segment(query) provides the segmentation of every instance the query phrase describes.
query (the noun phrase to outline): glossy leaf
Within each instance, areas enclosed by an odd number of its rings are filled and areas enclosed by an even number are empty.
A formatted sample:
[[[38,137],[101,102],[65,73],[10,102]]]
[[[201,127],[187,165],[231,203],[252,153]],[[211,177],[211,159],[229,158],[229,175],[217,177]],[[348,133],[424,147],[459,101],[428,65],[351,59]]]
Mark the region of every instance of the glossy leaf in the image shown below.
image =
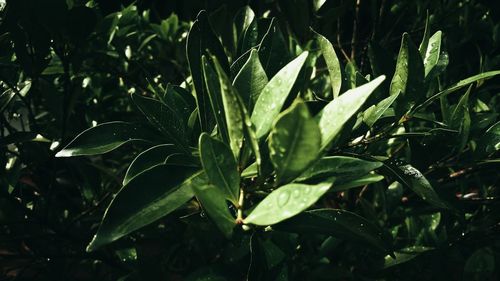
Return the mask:
[[[308,52],[304,52],[280,70],[267,84],[258,98],[251,116],[251,119],[256,128],[256,134],[258,138],[261,138],[267,134],[271,128],[274,120],[281,110],[287,98],[308,55]]]
[[[142,173],[130,180],[118,193],[113,199],[106,211],[97,233],[88,247],[86,251],[92,251],[104,245],[114,241],[134,231],[155,221],[177,209],[191,199],[194,195],[192,187],[207,183],[204,173],[199,172],[193,175],[193,171],[184,167],[178,167],[166,165],[158,165]]]
[[[322,158],[315,163],[298,178],[298,180],[304,180],[313,178],[324,177],[324,178],[331,177],[347,177],[360,176],[368,173],[382,166],[382,162],[368,161],[352,157],[342,156],[328,156]]]
[[[318,33],[316,33],[317,40],[326,63],[329,73],[330,80],[334,98],[337,98],[340,92],[342,82],[341,68],[339,60],[331,43],[328,39]]]
[[[412,246],[402,249],[398,250],[394,252],[395,258],[388,255],[385,258],[385,260],[383,268],[389,268],[412,260],[421,254],[430,251],[434,249],[430,247],[420,246]]]
[[[209,216],[215,223],[220,230],[227,238],[231,237],[235,224],[236,226],[235,220],[230,213],[224,197],[225,194],[218,188],[212,185],[197,185],[192,187],[196,196],[200,201],[203,207]]]
[[[223,101],[222,100],[222,87],[221,82],[215,70],[207,57],[203,56],[202,58],[203,72],[207,92],[211,106],[212,112],[216,122],[218,131],[222,140],[226,143],[230,143],[226,120]]]
[[[260,62],[259,58],[258,51],[252,48],[250,55],[248,59],[239,72],[236,76],[233,82],[234,87],[236,88],[248,110],[252,110],[260,94],[268,82],[267,76]]]
[[[322,149],[326,149],[341,130],[343,126],[361,107],[371,94],[384,80],[386,76],[381,76],[366,84],[346,92],[326,105],[324,108],[316,117],[318,121],[321,133]]]
[[[360,175],[354,178],[350,177],[334,177],[335,182],[335,186],[330,190],[333,192],[338,192],[343,191],[362,186],[378,182],[384,179],[384,176],[378,174],[372,173],[368,173],[370,174]]]
[[[238,168],[234,156],[229,148],[223,143],[211,137],[204,132],[200,137],[199,141],[200,157],[205,172],[210,182],[222,191],[222,194],[234,204],[237,205],[239,196],[240,178],[238,172]]]
[[[223,108],[225,115],[225,123],[227,124],[227,128],[229,139],[229,145],[236,159],[238,159],[243,144],[244,132],[244,121],[242,105],[240,99],[239,94],[233,86],[215,57],[214,59],[213,57],[215,69],[219,78],[221,89]]]
[[[140,153],[132,162],[128,168],[123,181],[122,185],[126,185],[131,179],[148,169],[152,168],[154,166],[159,165],[164,163],[169,155],[175,152],[172,144],[163,144],[161,145],[154,146]]]
[[[306,105],[300,101],[294,103],[291,107],[280,114],[269,136],[269,145],[270,157],[275,169],[278,183],[284,183],[292,180],[299,175],[319,156],[321,141],[321,137],[318,125],[311,116]]]
[[[424,68],[421,56],[418,50],[407,33],[406,32],[403,36],[399,53],[396,65],[396,69],[390,86],[390,95],[399,95],[399,96],[394,103],[395,111],[398,118],[402,116],[420,100],[425,97],[424,93],[422,92],[424,80]]]
[[[274,226],[273,229],[290,232],[309,234],[324,234],[329,235],[350,241],[361,242],[372,246],[384,252],[391,252],[391,241],[382,231],[379,227],[366,219],[354,213],[338,209],[320,209],[305,212]]]
[[[378,103],[375,105],[373,105],[364,111],[363,116],[363,121],[368,127],[372,127],[382,116],[389,108],[393,103],[399,95],[400,94],[394,94],[382,100]]]
[[[429,39],[428,46],[426,50],[423,62],[424,63],[425,75],[423,76],[427,77],[429,74],[439,62],[441,51],[441,39],[442,33],[441,31],[437,31],[436,33],[432,35]]]
[[[450,129],[459,131],[460,137],[459,144],[456,151],[461,151],[464,149],[469,136],[471,121],[469,110],[469,96],[472,88],[472,84],[466,92],[460,99],[458,103],[455,107],[451,113],[450,120]]]
[[[189,153],[189,150],[187,146],[187,131],[186,124],[183,123],[183,118],[178,114],[177,110],[166,104],[151,98],[135,94],[132,95],[132,99],[151,124],[166,136],[168,140],[175,144],[176,147],[184,152]]]
[[[441,200],[429,182],[421,172],[409,164],[400,166],[394,165],[388,163],[384,163],[384,167],[386,167],[396,178],[400,183],[409,188],[425,201],[434,206],[440,208],[448,209],[450,208],[448,204]]]
[[[265,225],[272,225],[294,216],[300,213],[308,208],[312,205],[323,195],[329,190],[331,183],[322,183],[315,185],[311,185],[291,183],[280,187],[272,192],[260,202],[244,220],[244,224]]]
[[[208,50],[209,54],[216,56],[219,61],[223,66],[226,72],[229,72],[229,65],[223,47],[211,28],[208,20],[206,11],[201,11],[198,15],[189,32],[187,40],[186,52],[190,70],[196,94],[196,100],[201,127],[203,131],[211,131],[212,127],[211,126],[213,118],[210,113],[211,112],[209,99],[204,86],[204,80],[202,70],[202,55],[207,55],[206,51]]]
[[[113,150],[128,142],[137,141],[148,141],[159,138],[153,132],[141,125],[118,121],[100,124],[86,130],[81,133],[60,151],[56,155],[56,157],[65,157],[102,154]]]
[[[483,157],[496,151],[500,150],[500,122],[497,122],[489,128],[488,129],[478,142],[478,153],[480,157]]]
[[[430,97],[421,104],[416,107],[412,110],[412,114],[427,107],[433,102],[438,99],[454,92],[475,82],[491,78],[497,75],[500,75],[500,70],[495,70],[497,71],[492,71],[486,72],[469,77],[460,81],[448,88]]]

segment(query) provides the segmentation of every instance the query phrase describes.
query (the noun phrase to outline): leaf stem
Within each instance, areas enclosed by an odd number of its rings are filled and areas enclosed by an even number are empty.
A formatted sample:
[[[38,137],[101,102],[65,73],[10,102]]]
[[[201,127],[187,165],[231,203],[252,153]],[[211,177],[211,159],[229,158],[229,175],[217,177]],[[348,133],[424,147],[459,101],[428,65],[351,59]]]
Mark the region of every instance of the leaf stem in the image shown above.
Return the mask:
[[[237,216],[236,223],[239,224],[243,224],[243,212],[244,200],[245,194],[243,188],[240,188],[240,192],[239,197],[237,209]]]

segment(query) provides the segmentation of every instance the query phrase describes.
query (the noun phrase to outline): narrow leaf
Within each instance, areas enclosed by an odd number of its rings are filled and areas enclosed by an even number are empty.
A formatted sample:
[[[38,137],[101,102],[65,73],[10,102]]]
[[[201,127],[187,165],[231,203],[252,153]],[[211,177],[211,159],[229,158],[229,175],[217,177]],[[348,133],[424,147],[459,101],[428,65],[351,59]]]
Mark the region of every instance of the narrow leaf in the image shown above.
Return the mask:
[[[308,111],[307,106],[300,101],[295,103],[288,109],[281,113],[272,130],[269,137],[269,145],[270,157],[275,169],[278,183],[285,183],[293,179],[299,175],[319,156],[321,141],[321,137],[319,127]]]
[[[341,67],[339,61],[332,44],[329,40],[320,34],[316,32],[316,36],[328,69],[334,98],[337,98],[340,92],[342,82]]]
[[[272,78],[264,88],[257,101],[251,116],[251,120],[256,127],[256,134],[258,138],[261,138],[268,133],[274,120],[281,110],[282,107],[286,100],[308,55],[308,52],[304,52],[299,56],[284,67]]]
[[[244,220],[244,224],[265,225],[272,225],[294,216],[305,210],[315,203],[319,198],[327,192],[332,184],[327,182],[315,185],[311,185],[291,183],[283,186],[273,191],[257,205],[253,211]]]
[[[330,156],[322,158],[307,170],[300,176],[298,180],[303,180],[315,178],[320,177],[334,177],[338,178],[343,177],[347,177],[360,176],[368,173],[382,166],[382,162],[368,161],[352,157],[342,156]]]
[[[425,71],[425,75],[424,75],[426,78],[433,69],[439,62],[441,51],[441,42],[442,32],[438,31],[430,37],[428,45],[423,62],[424,64]]]
[[[370,107],[364,111],[363,116],[363,122],[371,128],[376,122],[387,110],[393,103],[399,95],[400,94],[394,94],[382,100],[377,104]]]
[[[202,55],[207,54],[206,49],[211,54],[216,56],[226,72],[229,72],[229,65],[223,47],[211,28],[208,20],[206,11],[201,11],[198,15],[189,32],[187,40],[186,53],[187,58],[196,94],[196,101],[198,108],[198,112],[202,131],[211,131],[213,118],[210,113],[210,105],[204,85],[204,80],[202,70]]]
[[[354,213],[338,209],[320,209],[305,212],[274,226],[273,229],[290,232],[310,234],[324,234],[329,235],[350,241],[361,242],[372,246],[384,252],[391,252],[392,242],[382,231],[379,227],[366,219]]]
[[[229,148],[223,143],[211,137],[208,134],[204,133],[200,136],[199,143],[201,161],[205,172],[210,182],[222,191],[222,194],[234,204],[237,205],[239,194],[240,178],[238,172],[238,168],[234,156]]]
[[[287,62],[290,58],[288,51],[288,47],[282,34],[277,21],[274,17],[266,33],[263,37],[259,47],[259,55],[262,65],[266,72],[268,78],[272,78],[281,68],[285,66]]]
[[[390,86],[390,95],[399,95],[394,105],[397,118],[401,117],[421,99],[425,97],[424,93],[422,92],[424,80],[424,68],[421,55],[416,47],[411,40],[408,34],[404,32],[396,65],[396,69]]]
[[[56,155],[56,157],[65,157],[102,154],[113,150],[128,142],[135,141],[149,141],[153,139],[159,139],[156,135],[142,125],[118,121],[100,124],[86,130],[81,133],[60,151]]]
[[[366,84],[346,92],[326,105],[324,108],[316,117],[319,123],[319,127],[321,132],[322,150],[326,149],[327,147],[333,140],[341,130],[343,126],[361,107],[370,95],[384,80],[386,76],[381,76]]]
[[[495,70],[497,71],[492,71],[486,72],[476,75],[470,77],[462,80],[448,88],[430,97],[421,104],[416,107],[412,110],[412,114],[427,107],[433,102],[441,97],[445,96],[454,92],[475,82],[493,77],[500,74],[500,70]]]

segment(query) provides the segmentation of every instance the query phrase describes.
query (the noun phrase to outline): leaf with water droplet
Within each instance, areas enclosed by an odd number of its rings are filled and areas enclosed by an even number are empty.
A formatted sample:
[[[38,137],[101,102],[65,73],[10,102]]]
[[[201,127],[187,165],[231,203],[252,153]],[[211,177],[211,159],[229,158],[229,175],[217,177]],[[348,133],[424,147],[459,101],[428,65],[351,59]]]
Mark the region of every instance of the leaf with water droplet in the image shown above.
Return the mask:
[[[275,169],[278,183],[285,183],[292,180],[305,170],[319,155],[321,141],[321,137],[318,125],[311,116],[306,105],[301,101],[297,101],[291,107],[280,114],[269,136],[269,145],[270,157]]]
[[[342,77],[340,64],[339,60],[331,43],[327,38],[316,32],[316,37],[318,42],[329,72],[330,81],[333,93],[333,97],[337,98],[340,92],[342,81]]]
[[[423,93],[424,79],[424,67],[422,58],[417,48],[412,41],[408,33],[404,33],[402,39],[401,45],[396,65],[396,69],[390,85],[390,95],[399,95],[394,104],[396,115],[398,119],[423,98],[425,98],[425,94]]]
[[[257,50],[252,49],[250,55],[248,59],[234,79],[233,84],[242,98],[243,101],[249,111],[252,110],[260,94],[269,81],[264,70],[260,62]]]
[[[307,211],[273,226],[273,229],[290,232],[308,234],[318,234],[329,235],[349,241],[365,243],[385,253],[392,253],[392,240],[381,228],[364,218],[354,213],[339,209],[316,209],[318,210]]]
[[[324,182],[315,185],[311,185],[291,183],[280,187],[272,192],[256,206],[244,221],[245,224],[264,225],[272,225],[294,216],[300,213],[312,205],[324,194],[328,191],[332,184],[331,182]]]
[[[309,52],[304,52],[299,56],[284,67],[272,78],[264,88],[258,98],[251,116],[251,119],[256,128],[256,137],[261,138],[267,134],[271,128],[275,118],[280,112],[293,86],[302,67],[305,62]]]
[[[373,91],[384,81],[385,76],[381,76],[361,86],[346,92],[326,105],[320,113],[315,117],[319,124],[321,135],[321,144],[322,150],[326,149],[333,140],[340,132],[345,123],[347,123],[352,116],[358,111],[368,98]]]

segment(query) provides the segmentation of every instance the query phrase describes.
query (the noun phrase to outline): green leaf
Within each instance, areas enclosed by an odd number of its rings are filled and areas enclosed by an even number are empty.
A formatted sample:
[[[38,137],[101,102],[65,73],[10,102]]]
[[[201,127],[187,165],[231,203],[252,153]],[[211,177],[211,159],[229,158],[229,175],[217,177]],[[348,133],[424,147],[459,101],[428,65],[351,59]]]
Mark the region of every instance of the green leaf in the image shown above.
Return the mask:
[[[468,103],[469,97],[472,87],[472,85],[470,85],[467,91],[461,98],[458,103],[455,107],[451,114],[450,119],[450,129],[459,131],[460,137],[459,145],[457,149],[458,151],[462,151],[465,146],[469,136],[471,120],[469,111],[469,107]]]
[[[81,133],[60,151],[56,155],[56,157],[65,157],[102,154],[113,150],[128,142],[135,141],[149,141],[152,139],[159,139],[151,130],[149,130],[142,125],[118,121],[114,122],[103,123],[86,130]]]
[[[495,70],[497,71],[492,71],[486,72],[476,75],[470,77],[462,80],[458,82],[450,87],[430,97],[421,104],[417,106],[412,110],[412,114],[427,107],[433,102],[438,99],[454,92],[475,82],[493,77],[500,74],[500,70]]]
[[[202,55],[208,55],[207,51],[218,59],[227,73],[229,72],[229,65],[223,47],[211,28],[208,20],[206,11],[201,11],[198,15],[189,32],[187,40],[186,53],[193,82],[196,94],[196,100],[201,127],[202,131],[211,131],[213,118],[210,113],[210,105],[204,85],[204,80],[202,70]]]
[[[236,224],[235,220],[230,213],[225,199],[223,191],[216,187],[212,185],[195,185],[193,189],[197,198],[199,199],[201,203],[208,215],[215,223],[224,235],[225,237],[230,238],[232,235],[233,229]]]
[[[400,94],[396,94],[388,97],[382,100],[378,103],[375,105],[373,105],[364,111],[363,116],[363,122],[371,128],[376,122],[387,110],[393,103],[399,95]]]
[[[430,23],[429,16],[429,12],[427,11],[425,27],[423,37],[421,42],[419,46],[419,51],[421,55],[422,59],[425,59],[427,51],[427,49],[429,45],[430,34],[430,30],[429,21]]]
[[[409,261],[412,260],[421,254],[430,251],[434,249],[434,248],[422,246],[413,246],[395,251],[394,256],[395,254],[395,258],[388,255],[385,258],[383,268],[389,268]]]
[[[252,49],[250,55],[248,59],[239,72],[236,76],[234,80],[233,84],[242,98],[245,105],[248,110],[252,110],[260,94],[269,81],[264,70],[260,62],[257,49]]]
[[[294,103],[291,107],[280,114],[269,136],[269,145],[270,157],[275,169],[278,183],[285,183],[297,177],[302,172],[319,156],[321,141],[321,137],[318,125],[311,116],[306,106],[301,100]]]
[[[259,47],[259,56],[263,67],[266,72],[268,78],[272,78],[278,71],[284,67],[289,60],[290,56],[288,52],[288,47],[282,34],[279,27],[277,20],[273,18],[269,27],[266,33],[263,37]]]
[[[405,165],[398,166],[384,162],[384,166],[396,177],[396,180],[408,188],[409,188],[425,201],[434,206],[439,208],[448,209],[450,208],[448,204],[441,200],[429,182],[420,171],[415,168],[409,164]]]
[[[500,150],[500,122],[497,122],[489,128],[486,132],[479,140],[477,146],[477,150],[480,157],[483,157],[492,153],[496,151]]]
[[[201,185],[206,183],[206,176],[201,172],[193,174],[192,170],[185,167],[178,167],[167,165],[158,165],[142,173],[130,180],[118,193],[113,199],[106,211],[97,233],[87,248],[87,251],[92,251],[104,245],[112,242],[130,233],[159,219],[177,209],[191,199],[194,195],[191,187]]]
[[[216,72],[209,61],[206,56],[202,57],[203,72],[207,93],[209,97],[211,108],[217,124],[217,128],[221,138],[225,143],[230,143],[228,132],[224,108],[224,105],[222,99],[222,87],[221,82]]]
[[[284,67],[269,81],[258,98],[251,116],[251,119],[256,128],[256,134],[258,138],[261,138],[267,134],[271,128],[274,120],[281,110],[287,98],[308,55],[308,52],[304,52],[299,56]]]
[[[160,145],[154,146],[140,153],[132,162],[128,168],[123,181],[122,185],[126,185],[130,180],[139,174],[152,167],[158,165],[163,164],[166,160],[168,156],[175,152],[172,144],[162,144]]]
[[[441,51],[441,42],[442,32],[438,31],[430,37],[426,50],[423,62],[425,71],[423,72],[425,73],[424,77],[427,77],[429,74],[439,62]]]
[[[242,103],[239,99],[240,97],[236,90],[232,85],[229,79],[215,57],[213,58],[216,71],[219,78],[219,81],[221,88],[222,99],[229,139],[229,145],[236,159],[238,159],[243,144],[244,132],[244,121]]]
[[[230,149],[223,143],[211,137],[204,132],[200,137],[199,141],[200,157],[205,172],[210,182],[211,183],[221,190],[225,197],[230,200],[233,204],[237,205],[239,196],[240,180],[237,164],[233,154],[232,154]]]
[[[350,241],[361,242],[372,246],[384,252],[392,252],[392,247],[390,239],[385,235],[379,227],[366,219],[354,213],[338,209],[318,209],[316,210],[308,211],[294,217],[274,226],[273,229],[290,232],[309,234],[324,234],[329,235]]]
[[[253,11],[249,6],[245,6],[239,10],[235,17],[234,22],[234,35],[236,36],[237,54],[241,54],[245,52],[254,46],[258,45],[258,30],[257,19]]]
[[[340,92],[342,82],[341,67],[339,61],[332,44],[328,39],[318,33],[316,33],[317,40],[326,63],[328,69],[334,98],[337,98]]]
[[[386,76],[381,76],[361,86],[346,92],[337,98],[327,104],[324,108],[316,117],[319,123],[321,134],[322,145],[322,150],[326,149],[341,130],[343,126],[361,107],[370,95],[384,80]]]
[[[383,162],[368,161],[352,157],[342,156],[330,156],[322,158],[302,174],[297,180],[303,180],[321,177],[328,178],[333,177],[337,178],[346,177],[361,176],[370,172],[382,166]],[[332,188],[335,189],[336,185]]]
[[[326,182],[315,185],[311,185],[291,183],[280,187],[272,192],[258,204],[244,220],[244,224],[265,225],[272,225],[294,216],[305,210],[315,203],[318,199],[328,191],[332,184]]]
[[[464,267],[464,276],[469,280],[495,280],[495,252],[489,247],[485,247],[476,250],[467,260]]]
[[[396,65],[396,69],[390,86],[390,95],[395,95],[399,94],[399,96],[394,103],[396,115],[398,119],[402,116],[420,100],[420,99],[425,97],[424,93],[422,92],[424,80],[424,68],[421,55],[408,34],[404,32]]]
[[[154,99],[139,95],[133,93],[132,99],[151,124],[166,136],[168,140],[175,144],[176,147],[187,154],[189,154],[188,142],[187,139],[187,128],[183,121],[183,117],[178,114],[177,110],[166,104]]]
[[[370,174],[360,175],[355,178],[351,178],[347,177],[343,178],[338,178],[334,177],[335,182],[335,186],[330,190],[333,192],[338,192],[343,191],[362,186],[378,182],[384,179],[384,176],[378,174],[372,173],[368,173]]]

